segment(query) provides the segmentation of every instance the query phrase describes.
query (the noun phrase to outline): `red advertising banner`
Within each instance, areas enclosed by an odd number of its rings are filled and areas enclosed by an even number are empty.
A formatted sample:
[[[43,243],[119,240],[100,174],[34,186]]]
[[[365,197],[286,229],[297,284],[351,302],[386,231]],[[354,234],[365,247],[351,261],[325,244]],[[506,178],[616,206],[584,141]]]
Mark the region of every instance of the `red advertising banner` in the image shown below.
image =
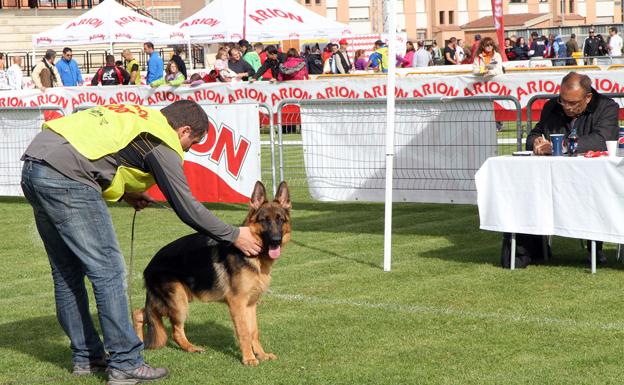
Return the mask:
[[[498,43],[503,62],[508,60],[505,53],[504,46],[504,25],[503,8],[503,4],[502,0],[491,0],[494,24],[496,32],[498,39]]]

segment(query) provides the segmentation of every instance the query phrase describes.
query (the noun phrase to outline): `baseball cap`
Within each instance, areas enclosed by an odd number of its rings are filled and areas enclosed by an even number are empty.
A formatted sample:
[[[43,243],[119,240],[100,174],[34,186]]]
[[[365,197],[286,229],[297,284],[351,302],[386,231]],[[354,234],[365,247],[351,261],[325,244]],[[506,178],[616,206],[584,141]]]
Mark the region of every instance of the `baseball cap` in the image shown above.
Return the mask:
[[[373,44],[380,45],[384,45],[384,42],[382,40],[378,40]]]
[[[347,40],[347,39],[344,38],[340,40],[339,43],[341,45],[345,45],[349,44]]]

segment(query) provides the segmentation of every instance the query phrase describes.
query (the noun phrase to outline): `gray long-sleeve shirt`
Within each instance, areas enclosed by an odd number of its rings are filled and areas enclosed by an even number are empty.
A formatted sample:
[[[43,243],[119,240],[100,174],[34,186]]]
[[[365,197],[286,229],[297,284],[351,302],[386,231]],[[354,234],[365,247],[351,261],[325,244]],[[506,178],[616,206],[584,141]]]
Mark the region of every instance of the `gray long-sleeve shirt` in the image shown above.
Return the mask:
[[[197,231],[205,234],[218,241],[232,243],[238,238],[239,228],[224,223],[193,197],[184,174],[182,163],[177,153],[153,136],[146,134],[139,135],[125,148],[116,153],[91,161],[82,155],[63,137],[51,130],[45,129],[33,139],[23,156],[41,160],[69,178],[90,186],[100,191],[105,190],[110,184],[117,170],[118,165],[130,166],[150,173],[177,215],[182,221]]]

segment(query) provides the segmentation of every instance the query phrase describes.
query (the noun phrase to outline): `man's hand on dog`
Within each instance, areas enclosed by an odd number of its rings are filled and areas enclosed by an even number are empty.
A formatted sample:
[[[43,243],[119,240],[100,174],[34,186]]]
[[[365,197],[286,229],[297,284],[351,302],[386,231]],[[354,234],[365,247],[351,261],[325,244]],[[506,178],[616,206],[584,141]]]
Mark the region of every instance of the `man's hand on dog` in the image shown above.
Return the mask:
[[[125,201],[130,205],[137,211],[141,210],[148,206],[149,204],[154,202],[154,199],[145,192],[126,192],[122,197],[124,201]]]
[[[240,250],[247,256],[256,256],[260,253],[261,249],[261,244],[252,233],[249,227],[240,227],[239,230],[240,230],[238,238],[234,241],[234,245]]]
[[[533,151],[535,155],[548,155],[552,154],[552,143],[544,138],[542,137],[537,137],[534,139],[533,146]]]

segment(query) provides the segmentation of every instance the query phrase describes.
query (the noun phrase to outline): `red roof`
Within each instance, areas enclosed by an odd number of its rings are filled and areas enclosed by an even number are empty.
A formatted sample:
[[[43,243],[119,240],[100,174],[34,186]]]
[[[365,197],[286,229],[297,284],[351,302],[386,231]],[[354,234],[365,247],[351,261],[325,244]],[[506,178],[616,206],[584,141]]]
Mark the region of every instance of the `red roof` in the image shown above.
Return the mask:
[[[504,19],[504,26],[523,26],[532,20],[537,19],[550,14],[546,13],[523,13],[521,14],[507,14],[503,15]],[[494,25],[493,16],[486,16],[465,24],[460,27],[463,29],[494,29]]]

